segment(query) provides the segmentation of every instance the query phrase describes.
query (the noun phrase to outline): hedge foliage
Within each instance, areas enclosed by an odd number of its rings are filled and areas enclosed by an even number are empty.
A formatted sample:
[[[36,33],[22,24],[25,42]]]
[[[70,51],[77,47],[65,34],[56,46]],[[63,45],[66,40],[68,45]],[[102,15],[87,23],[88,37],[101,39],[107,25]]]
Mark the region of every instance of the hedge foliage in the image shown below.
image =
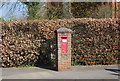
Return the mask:
[[[74,32],[72,35],[72,64],[75,65],[95,65],[102,64],[100,65],[117,64],[118,62],[118,48],[119,38],[119,34],[120,28],[119,30],[120,20],[118,19],[99,19],[81,18],[83,19],[77,18],[79,19],[64,19],[50,20],[22,21],[5,21],[1,23],[0,24],[2,28],[2,66],[5,67],[10,67],[19,66],[27,64],[47,64],[54,63],[55,59],[50,60],[51,55],[54,57],[56,53],[56,34],[55,32],[58,28],[63,27],[69,28],[73,30]]]

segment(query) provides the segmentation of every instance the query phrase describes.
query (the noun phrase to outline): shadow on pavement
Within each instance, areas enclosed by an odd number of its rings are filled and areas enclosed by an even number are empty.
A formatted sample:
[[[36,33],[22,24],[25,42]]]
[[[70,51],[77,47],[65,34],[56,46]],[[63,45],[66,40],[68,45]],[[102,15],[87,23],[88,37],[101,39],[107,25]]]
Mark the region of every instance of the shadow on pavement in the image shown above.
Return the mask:
[[[105,70],[117,73],[118,74],[111,74],[114,75],[120,76],[120,69],[105,69]]]
[[[41,66],[36,66],[39,68],[47,69],[48,70],[57,71],[56,67],[48,66],[43,65]]]
[[[111,74],[113,75],[120,76],[120,74]]]
[[[105,70],[114,72],[119,73],[120,71],[120,69],[105,69]]]

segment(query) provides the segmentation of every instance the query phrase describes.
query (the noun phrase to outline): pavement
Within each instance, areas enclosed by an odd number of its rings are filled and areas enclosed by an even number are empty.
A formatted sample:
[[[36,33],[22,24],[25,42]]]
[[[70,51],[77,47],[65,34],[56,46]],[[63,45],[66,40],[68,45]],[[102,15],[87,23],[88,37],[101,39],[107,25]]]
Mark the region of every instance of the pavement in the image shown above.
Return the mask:
[[[119,72],[120,74],[120,69],[118,69],[118,65],[108,65],[110,66],[106,65],[108,66],[72,66],[71,70],[69,71],[56,71],[48,69],[36,67],[22,68],[2,68],[2,77],[0,78],[5,79],[118,79],[120,75]]]

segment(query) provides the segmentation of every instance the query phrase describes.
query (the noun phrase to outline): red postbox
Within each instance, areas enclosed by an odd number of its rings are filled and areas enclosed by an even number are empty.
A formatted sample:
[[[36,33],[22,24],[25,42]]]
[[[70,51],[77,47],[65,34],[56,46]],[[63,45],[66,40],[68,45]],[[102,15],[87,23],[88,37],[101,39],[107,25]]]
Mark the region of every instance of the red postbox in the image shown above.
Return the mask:
[[[61,44],[62,54],[67,54],[68,50],[68,35],[61,35]]]

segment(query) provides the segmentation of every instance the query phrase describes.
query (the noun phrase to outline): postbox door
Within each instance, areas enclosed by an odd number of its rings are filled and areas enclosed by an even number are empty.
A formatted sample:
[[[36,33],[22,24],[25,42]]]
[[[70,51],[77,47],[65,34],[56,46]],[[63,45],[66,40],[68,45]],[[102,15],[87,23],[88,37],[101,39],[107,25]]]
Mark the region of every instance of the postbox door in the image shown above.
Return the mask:
[[[67,36],[63,36],[61,37],[62,41],[61,44],[62,42],[61,46],[62,44],[61,49],[62,47],[62,54],[66,54],[68,51],[68,41]]]

